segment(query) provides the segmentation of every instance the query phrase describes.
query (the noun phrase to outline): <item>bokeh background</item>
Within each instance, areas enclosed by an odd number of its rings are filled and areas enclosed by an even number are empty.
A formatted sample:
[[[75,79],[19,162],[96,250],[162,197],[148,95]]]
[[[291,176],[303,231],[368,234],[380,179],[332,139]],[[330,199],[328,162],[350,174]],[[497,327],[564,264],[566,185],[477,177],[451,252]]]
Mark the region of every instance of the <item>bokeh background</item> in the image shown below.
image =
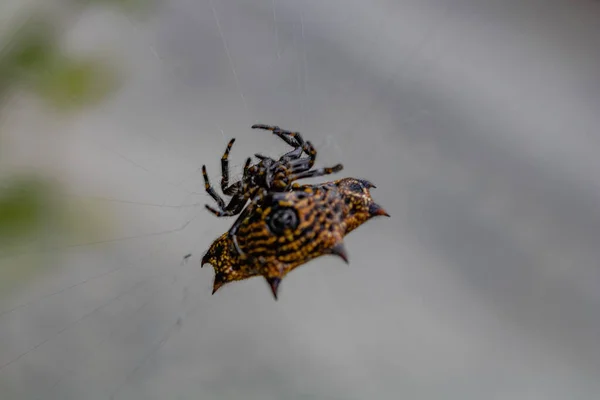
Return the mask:
[[[2,0],[0,10],[0,399],[101,399],[478,399],[511,400],[592,399],[600,397],[600,36],[600,2],[589,0],[400,0],[396,1],[306,0]],[[230,284],[211,297],[213,268],[199,268],[199,259],[212,241],[229,227],[233,219],[215,219],[202,206],[211,200],[203,191],[200,166],[205,163],[215,184],[220,176],[219,159],[230,137],[238,138],[230,158],[238,178],[246,156],[258,152],[278,156],[288,148],[267,133],[249,129],[257,121],[300,131],[318,147],[318,165],[345,164],[340,176],[366,177],[377,185],[372,195],[393,217],[371,221],[346,238],[351,266],[326,256],[296,270],[283,281],[277,303],[261,278]]]

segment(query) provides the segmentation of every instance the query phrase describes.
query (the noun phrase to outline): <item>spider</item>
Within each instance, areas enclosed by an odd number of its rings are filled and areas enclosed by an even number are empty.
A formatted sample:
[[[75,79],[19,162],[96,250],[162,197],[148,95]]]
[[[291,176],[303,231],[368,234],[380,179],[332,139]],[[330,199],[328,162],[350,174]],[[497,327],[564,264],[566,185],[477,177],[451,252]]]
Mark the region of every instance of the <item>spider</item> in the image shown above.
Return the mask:
[[[221,188],[224,195],[232,197],[228,204],[219,196],[211,185],[204,164],[202,170],[206,192],[217,202],[218,210],[206,204],[207,209],[218,217],[234,216],[240,214],[229,231],[238,250],[236,232],[246,216],[251,213],[257,203],[270,192],[283,192],[298,187],[295,181],[305,178],[322,176],[338,172],[343,169],[343,164],[338,164],[332,167],[313,169],[317,153],[310,141],[304,141],[300,133],[281,129],[277,126],[255,124],[250,128],[270,131],[295,149],[286,153],[277,160],[258,154],[254,156],[260,160],[256,165],[251,165],[252,159],[248,158],[245,163],[241,180],[229,185],[229,166],[228,157],[236,138],[230,140],[221,159],[222,176],[221,181]],[[249,199],[251,204],[244,210]],[[308,157],[301,158],[304,152]]]
[[[390,216],[385,210],[373,201],[369,189],[376,187],[366,179],[344,178],[339,180],[315,185],[303,185],[286,192],[270,192],[259,200],[258,205],[239,226],[239,245],[247,256],[242,257],[236,248],[237,246],[227,232],[214,241],[202,259],[201,265],[208,263],[212,264],[215,270],[213,294],[223,285],[229,282],[247,279],[256,276],[262,275],[270,286],[276,300],[278,288],[281,281],[289,272],[313,259],[327,254],[336,255],[348,263],[348,256],[343,243],[344,236],[375,216]]]

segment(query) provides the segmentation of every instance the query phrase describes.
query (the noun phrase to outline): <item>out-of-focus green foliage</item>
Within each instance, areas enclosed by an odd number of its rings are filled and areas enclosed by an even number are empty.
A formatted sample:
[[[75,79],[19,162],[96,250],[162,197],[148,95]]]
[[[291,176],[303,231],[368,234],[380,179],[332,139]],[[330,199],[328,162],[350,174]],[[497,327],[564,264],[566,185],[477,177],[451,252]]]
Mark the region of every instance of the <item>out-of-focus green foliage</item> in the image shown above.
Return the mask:
[[[61,52],[59,30],[51,17],[36,14],[22,21],[14,21],[15,28],[13,32],[0,39],[0,102],[16,90],[30,89],[34,91],[44,99],[50,107],[62,110],[70,110],[89,105],[102,99],[118,85],[118,74],[101,59],[86,59],[70,57]],[[108,6],[128,12],[138,14],[150,10],[157,4],[157,0],[70,0],[71,8],[83,9],[94,6]],[[46,0],[51,3],[58,0]],[[0,13],[3,7],[0,3]]]
[[[52,214],[49,198],[49,191],[44,181],[32,177],[28,178],[15,177],[7,182],[2,182],[5,186],[0,189],[0,245],[5,244],[29,234],[31,232],[39,229],[44,224],[44,220],[47,216]]]
[[[13,31],[3,29],[3,34],[0,38],[0,129],[3,129],[3,104],[15,94],[23,91],[37,95],[51,110],[75,112],[105,99],[120,83],[119,74],[102,59],[91,57],[84,58],[65,54],[61,46],[62,21],[56,21],[56,15],[45,14],[36,10],[18,21],[14,21]],[[75,237],[92,239],[100,227],[94,226],[94,210],[74,205],[60,190],[59,186],[39,176],[9,176],[0,169],[0,297],[42,269],[52,264],[53,253],[39,253],[43,250],[56,248]],[[72,16],[74,10],[83,11],[89,7],[113,6],[126,12],[140,12],[155,4],[155,0],[47,0],[46,3],[62,7]],[[10,149],[3,148],[0,155],[9,153]],[[0,146],[5,144],[0,130]],[[95,221],[104,221],[108,219],[101,217]],[[0,14],[3,7],[0,0]]]
[[[135,12],[137,13],[148,10],[157,3],[155,0],[74,0],[80,3],[90,5],[98,4],[101,5],[111,5],[116,6],[127,12]]]
[[[102,223],[110,221],[93,202],[84,202],[75,197],[67,196],[62,192],[60,185],[35,175],[21,175],[8,178],[0,183],[0,257],[13,254],[30,253],[58,248],[65,243],[77,243],[95,240],[103,231]]]
[[[32,19],[22,26],[10,37],[10,41],[0,51],[0,98],[5,98],[16,90],[32,90],[47,102],[49,106],[59,110],[70,110],[79,108],[102,99],[116,87],[118,82],[116,73],[112,70],[101,60],[71,58],[61,52],[58,43],[57,31],[49,24],[40,19]]]
[[[103,66],[100,61],[90,60],[79,61],[64,59],[58,59],[48,66],[47,74],[41,75],[35,85],[36,92],[49,101],[54,107],[65,110],[90,104],[101,100],[117,86],[117,77],[113,71]]]
[[[35,176],[16,176],[5,180],[0,188],[0,257],[9,257],[10,262],[4,262],[0,259],[1,272],[0,287],[0,295],[7,293],[26,280],[45,266],[53,265],[46,256],[46,261],[38,260],[39,254],[35,254],[35,250],[40,250],[46,240],[52,237],[53,231],[60,235],[61,230],[62,211],[55,197],[56,189],[52,184]],[[24,257],[20,259],[10,258],[11,253],[33,254],[33,257]]]
[[[21,175],[12,177],[0,183],[0,303],[3,296],[10,294],[31,279],[51,272],[63,263],[61,248],[101,240],[106,233],[106,228],[110,229],[111,219],[109,214],[92,202],[84,202],[79,199],[64,195],[59,185],[35,175]]]

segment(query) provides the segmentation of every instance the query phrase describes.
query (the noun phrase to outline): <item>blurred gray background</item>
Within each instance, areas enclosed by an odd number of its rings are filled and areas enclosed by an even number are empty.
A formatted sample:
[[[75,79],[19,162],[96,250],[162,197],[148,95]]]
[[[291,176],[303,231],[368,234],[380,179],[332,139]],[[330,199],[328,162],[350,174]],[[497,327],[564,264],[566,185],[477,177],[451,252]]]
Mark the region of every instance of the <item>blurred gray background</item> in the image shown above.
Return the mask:
[[[77,113],[48,112],[34,97],[15,93],[3,104],[2,155],[3,172],[36,171],[61,185],[66,209],[81,211],[69,224],[89,223],[91,232],[41,249],[26,246],[2,255],[3,274],[11,275],[29,257],[43,267],[6,293],[0,302],[0,399],[349,399],[480,399],[507,400],[592,399],[600,397],[600,2],[588,0],[400,0],[396,1],[304,0],[173,0],[159,4],[141,19],[104,6],[71,8],[59,2],[47,9],[61,25],[60,47],[65,53],[101,55],[122,71],[122,85],[103,102]],[[372,195],[393,217],[373,220],[346,237],[350,266],[326,256],[297,269],[283,281],[277,303],[261,278],[230,284],[211,297],[212,267],[198,268],[202,253],[234,220],[211,216],[202,206],[212,201],[203,191],[201,164],[206,164],[214,184],[219,182],[221,155],[229,138],[236,137],[230,161],[238,178],[245,158],[256,152],[279,156],[287,147],[268,133],[249,129],[257,121],[300,131],[318,147],[318,165],[345,164],[340,176],[366,177],[377,185]]]

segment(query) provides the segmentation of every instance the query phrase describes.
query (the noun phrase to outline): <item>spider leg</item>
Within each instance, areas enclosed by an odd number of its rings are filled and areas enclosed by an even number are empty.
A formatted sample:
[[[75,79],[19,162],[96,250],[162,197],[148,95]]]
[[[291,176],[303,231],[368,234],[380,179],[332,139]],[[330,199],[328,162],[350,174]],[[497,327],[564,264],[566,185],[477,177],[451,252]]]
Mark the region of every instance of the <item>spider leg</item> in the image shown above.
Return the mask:
[[[311,169],[312,165],[313,164],[311,159],[309,158],[302,158],[304,159],[299,159],[291,161],[289,164],[291,168],[291,172],[293,173],[297,173],[306,171]]]
[[[224,194],[228,196],[232,196],[236,194],[241,186],[240,184],[241,182],[239,181],[227,187],[222,189]]]
[[[297,147],[297,148],[289,152],[284,154],[280,159],[280,161],[290,161],[298,159],[301,155],[303,151],[303,147]]]
[[[306,153],[310,158],[314,164],[316,157],[317,151],[309,140],[305,142],[302,136],[299,132],[295,132],[284,130],[279,129],[281,128],[275,127],[278,128],[272,132],[280,137],[289,144],[297,148],[290,152],[286,153],[281,159],[291,160],[300,158],[302,152]],[[286,139],[290,138],[289,137],[293,138],[297,142],[296,146]],[[299,151],[298,148],[303,149]],[[312,169],[312,163],[311,166]]]
[[[291,161],[296,160],[300,158],[303,152],[307,154],[310,160],[310,164],[309,169],[313,166],[316,159],[317,152],[315,148],[310,141],[304,141],[300,133],[296,132],[282,131],[292,135],[296,139],[297,143],[297,147],[293,150],[283,155],[280,159],[280,161]]]
[[[231,196],[240,191],[242,187],[242,181],[239,181],[227,187],[222,187],[223,193],[226,195]],[[242,180],[248,175],[248,171],[250,167],[251,162],[251,158],[248,158],[244,166],[243,172],[243,176]]]
[[[257,124],[252,126],[253,129],[260,129],[272,131],[276,135],[283,140],[295,149],[283,155],[280,159],[281,161],[286,160],[291,160],[296,159],[300,157],[303,151],[310,155],[311,147],[314,152],[314,148],[310,144],[307,146],[299,132],[295,132],[284,130],[277,126],[273,126],[261,124]]]
[[[343,164],[334,165],[336,166],[305,171],[293,174],[288,178],[289,183],[294,181],[305,178],[316,177],[330,174],[341,171],[343,168]]]
[[[289,145],[295,148],[301,147],[301,143],[299,143],[296,137],[300,135],[300,133],[283,130],[277,126],[274,126],[262,124],[256,124],[251,127],[253,129],[259,129],[272,131],[272,132],[283,140]]]
[[[252,202],[239,216],[234,223],[229,231],[229,236],[231,237],[234,244],[235,248],[239,255],[243,255],[245,254],[240,248],[237,239],[237,231],[242,222],[246,219],[252,209],[253,209]]]
[[[240,255],[246,254],[241,250],[237,241],[237,232],[239,228],[242,223],[253,210],[256,206],[261,197],[265,196],[268,192],[264,189],[257,189],[253,191],[253,195],[256,191],[260,190],[260,192],[252,197],[250,204],[246,208],[240,215],[236,220],[232,226],[229,231],[229,235],[232,239],[236,249]]]
[[[208,205],[204,205],[209,211],[218,217],[234,216],[240,213],[243,209],[248,199],[243,196],[238,196],[234,197],[226,207],[222,207],[218,210]]]
[[[209,211],[218,217],[222,217],[233,216],[240,214],[243,210],[249,198],[253,196],[254,191],[248,189],[246,181],[240,181],[231,186],[235,186],[236,192],[230,200],[227,206],[220,206],[220,209],[218,210],[208,205],[205,206]]]
[[[310,161],[308,169],[312,168],[316,160],[317,151],[310,141],[305,142],[302,136],[299,132],[294,132],[286,130],[282,130],[280,127],[261,124],[256,124],[251,127],[257,129],[269,130],[279,137],[295,149],[283,155],[280,159],[280,161],[289,161],[297,159],[301,157],[302,152],[306,153],[309,157]]]
[[[216,201],[220,208],[222,208],[225,206],[225,202],[216,192],[212,187],[210,184],[205,165],[203,165],[202,168],[202,172],[205,184],[205,189],[208,194]]]
[[[250,157],[248,157],[244,166],[243,173],[245,178],[245,176],[247,176],[248,171],[250,167],[251,161],[252,161]]]
[[[309,157],[305,158],[299,158],[288,160],[283,160],[284,157],[282,157],[282,161],[288,162],[291,169],[291,173],[297,173],[307,171],[311,169],[314,165],[316,158],[316,151],[310,142],[305,142],[308,146],[308,153]]]
[[[235,184],[237,189],[239,188],[226,206],[224,205],[219,207],[220,209],[218,210],[208,205],[205,206],[209,211],[218,217],[222,217],[233,216],[240,214],[243,210],[248,200],[253,194],[252,192],[248,191],[244,183],[241,181]]]
[[[316,160],[317,152],[315,148],[310,141],[306,141],[303,145],[303,150],[309,157],[309,169],[312,168]]]
[[[221,188],[224,193],[226,192],[226,189],[229,185],[229,165],[228,158],[231,148],[235,141],[235,138],[232,138],[227,145],[226,149],[221,159],[222,176],[221,181]]]
[[[262,155],[258,153],[257,154],[256,152],[255,157],[262,161],[266,160],[270,160],[274,162],[275,160],[267,156]]]

